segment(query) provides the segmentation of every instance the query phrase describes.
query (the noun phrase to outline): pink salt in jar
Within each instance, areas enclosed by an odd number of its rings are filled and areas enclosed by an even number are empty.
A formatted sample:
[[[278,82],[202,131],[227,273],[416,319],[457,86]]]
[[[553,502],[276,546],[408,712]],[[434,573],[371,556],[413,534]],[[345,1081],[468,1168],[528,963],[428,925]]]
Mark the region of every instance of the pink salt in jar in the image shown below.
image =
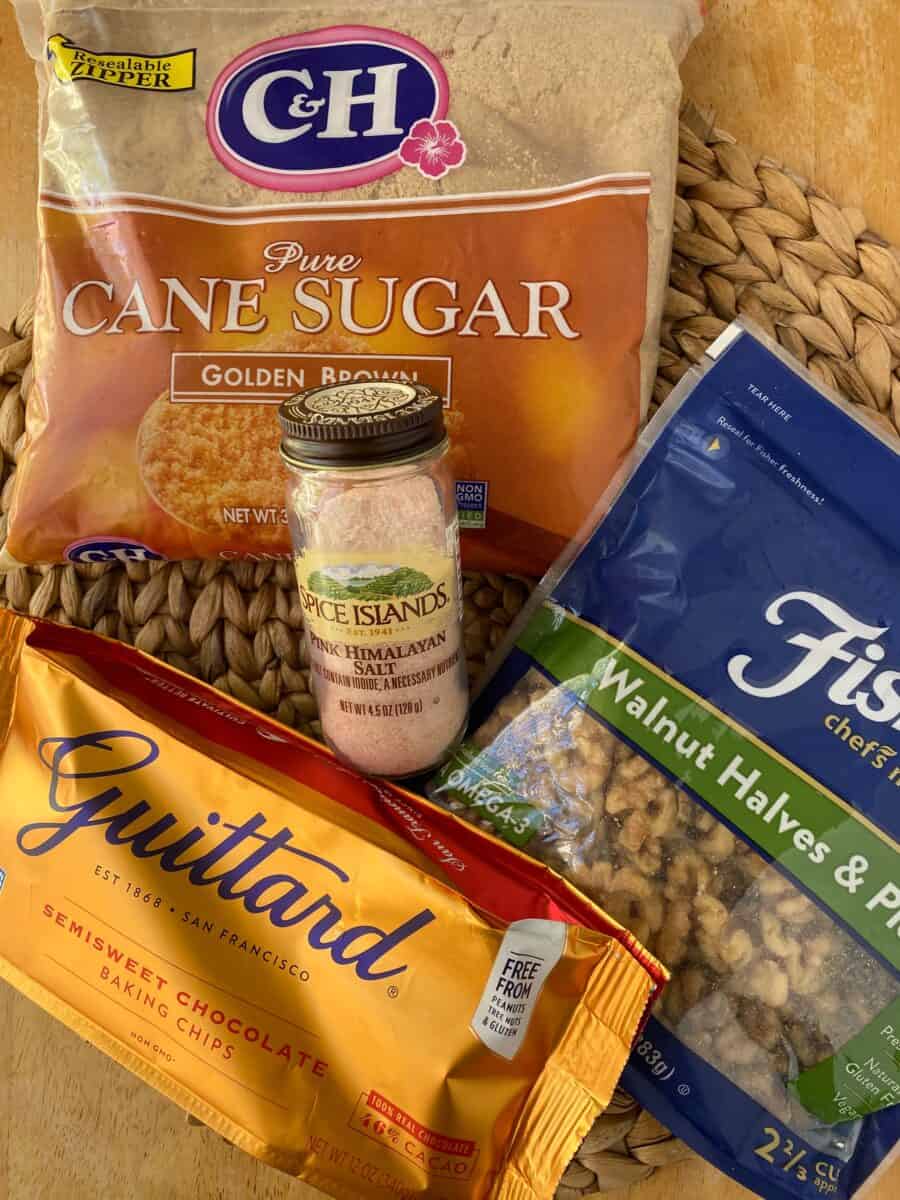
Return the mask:
[[[455,488],[448,466],[442,397],[422,385],[399,382],[354,382],[308,389],[281,405],[282,455],[289,469],[288,510],[314,690],[326,741],[339,756],[364,773],[400,778],[428,771],[443,760],[463,736],[469,700],[462,639],[462,598]]]

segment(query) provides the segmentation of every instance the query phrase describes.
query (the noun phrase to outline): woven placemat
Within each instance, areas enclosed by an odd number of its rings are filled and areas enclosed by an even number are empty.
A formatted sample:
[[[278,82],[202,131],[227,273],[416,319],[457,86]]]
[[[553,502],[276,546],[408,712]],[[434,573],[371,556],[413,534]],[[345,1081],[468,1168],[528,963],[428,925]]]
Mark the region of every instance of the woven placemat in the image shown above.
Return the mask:
[[[755,156],[690,105],[682,115],[673,256],[654,401],[659,404],[710,343],[738,314],[750,317],[813,371],[820,380],[867,408],[884,429],[898,437],[900,420],[900,254],[868,229],[862,212],[842,207],[774,160]],[[0,578],[0,602],[22,612],[88,628],[131,643],[308,733],[320,733],[301,633],[301,613],[291,564],[205,561],[174,563],[20,568]],[[633,1184],[691,1152],[620,1089],[566,1171],[556,1200],[579,1200]],[[4,540],[15,466],[24,431],[23,399],[29,384],[33,307],[25,304],[9,331],[0,330],[0,545]],[[529,581],[515,577],[468,573],[465,580],[465,647],[471,676],[475,675],[527,597]]]

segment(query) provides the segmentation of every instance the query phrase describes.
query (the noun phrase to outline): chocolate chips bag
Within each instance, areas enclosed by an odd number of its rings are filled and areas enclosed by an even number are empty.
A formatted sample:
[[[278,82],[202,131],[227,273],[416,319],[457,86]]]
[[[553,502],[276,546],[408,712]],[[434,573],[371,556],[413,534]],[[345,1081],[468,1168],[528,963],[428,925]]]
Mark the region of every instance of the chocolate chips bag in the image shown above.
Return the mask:
[[[323,748],[133,649],[84,632],[0,613],[0,976],[102,1050],[245,1150],[336,1197],[426,1196],[433,1200],[549,1200],[567,1163],[611,1093],[665,972],[628,932],[552,873],[409,793],[354,775]]]

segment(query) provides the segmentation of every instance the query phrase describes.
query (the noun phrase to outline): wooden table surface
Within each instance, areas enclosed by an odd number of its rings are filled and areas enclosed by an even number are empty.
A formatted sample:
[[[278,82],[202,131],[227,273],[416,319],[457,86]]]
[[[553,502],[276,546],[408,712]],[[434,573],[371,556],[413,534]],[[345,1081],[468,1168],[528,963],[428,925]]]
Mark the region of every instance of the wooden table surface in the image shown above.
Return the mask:
[[[894,122],[900,105],[900,22],[895,0],[720,0],[684,73],[691,96],[717,112],[720,124],[752,146],[782,159],[832,192],[844,204],[864,208],[873,227],[900,243],[900,206],[896,203],[900,148]],[[319,1195],[240,1154],[207,1130],[189,1126],[181,1112],[0,983],[0,1200],[311,1200]],[[0,322],[7,322],[34,284],[35,111],[32,70],[20,47],[10,8],[0,0],[0,159],[4,177],[0,231]],[[750,1194],[696,1159],[661,1172],[629,1193],[629,1200],[668,1200],[676,1194],[695,1200],[734,1200]],[[900,1195],[900,1163],[868,1193],[868,1200],[888,1200]]]

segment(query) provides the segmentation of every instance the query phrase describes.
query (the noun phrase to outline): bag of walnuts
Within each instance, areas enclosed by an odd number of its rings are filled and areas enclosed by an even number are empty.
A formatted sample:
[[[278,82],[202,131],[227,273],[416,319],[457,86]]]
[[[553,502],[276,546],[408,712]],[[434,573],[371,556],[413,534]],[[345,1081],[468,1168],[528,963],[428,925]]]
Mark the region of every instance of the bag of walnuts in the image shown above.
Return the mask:
[[[541,586],[500,652],[505,656],[475,703],[471,738],[430,785],[433,797],[560,870],[632,930],[673,972],[673,982],[626,1070],[622,1085],[678,1136],[742,1183],[774,1200],[820,1195],[850,1198],[895,1147],[900,1129],[900,863],[896,849],[900,823],[900,529],[884,519],[900,486],[898,451],[858,414],[819,392],[809,376],[773,344],[737,323],[724,333],[650,424],[603,517]]]

